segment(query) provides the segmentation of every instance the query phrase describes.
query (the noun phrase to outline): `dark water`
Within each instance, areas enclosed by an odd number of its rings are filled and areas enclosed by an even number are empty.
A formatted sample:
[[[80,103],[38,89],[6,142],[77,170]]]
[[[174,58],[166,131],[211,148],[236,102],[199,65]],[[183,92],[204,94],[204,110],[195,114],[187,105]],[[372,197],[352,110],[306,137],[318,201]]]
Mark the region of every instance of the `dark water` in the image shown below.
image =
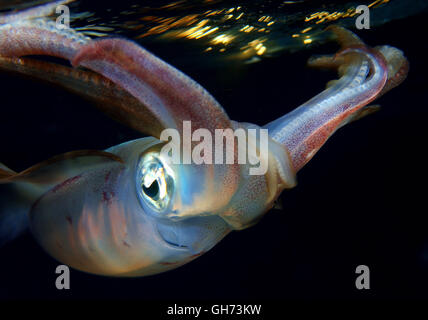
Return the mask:
[[[410,62],[410,74],[405,82],[377,101],[382,105],[382,111],[339,130],[305,168],[298,175],[298,186],[281,194],[283,209],[270,212],[254,227],[230,235],[210,251],[190,264],[170,272],[144,278],[120,279],[89,275],[75,270],[71,270],[71,290],[61,292],[55,288],[55,269],[58,263],[45,253],[28,234],[0,249],[0,299],[113,299],[162,300],[251,299],[255,301],[297,299],[343,299],[428,298],[428,241],[426,218],[426,170],[427,112],[428,100],[426,20],[428,15],[422,8],[427,1],[408,1],[406,11],[394,9],[389,12],[384,8],[400,1],[391,1],[382,9],[386,19],[380,19],[371,29],[357,32],[369,45],[388,44],[402,49]],[[317,1],[303,1],[295,6],[289,17],[275,3],[268,1],[243,2],[242,7],[255,16],[268,14],[278,19],[282,17],[283,39],[277,33],[269,41],[279,43],[280,49],[269,53],[269,49],[255,60],[233,58],[233,54],[222,56],[219,49],[211,56],[203,54],[206,43],[186,39],[145,37],[138,40],[147,48],[191,76],[211,92],[225,108],[231,119],[262,125],[288,112],[321,91],[334,74],[305,68],[306,60],[313,54],[333,53],[337,47],[333,44],[314,41],[314,45],[287,46],[286,35],[292,35],[304,25],[298,17],[327,8]],[[84,100],[60,89],[11,75],[0,74],[1,94],[1,161],[18,171],[56,154],[79,149],[102,149],[141,136],[136,132],[118,124],[99,112]],[[77,12],[96,12],[107,25],[110,20],[108,13],[122,12],[126,2],[81,2],[75,7]],[[184,15],[211,10],[205,6],[231,7],[220,1],[204,1],[199,8],[196,3],[169,13],[167,9],[155,9],[158,15]],[[363,264],[371,269],[371,290],[355,289],[356,267]],[[136,38],[136,30],[124,30],[116,26],[111,32]],[[327,1],[328,11],[349,6]],[[128,16],[130,21],[136,20],[134,10]],[[76,25],[83,26],[84,18],[75,20]],[[232,30],[236,26],[224,26],[224,32]],[[262,13],[257,12],[263,3],[267,6]],[[125,21],[119,14],[118,26]],[[229,51],[240,52],[241,45]],[[147,3],[140,0],[140,10]],[[240,41],[249,42],[246,34]]]

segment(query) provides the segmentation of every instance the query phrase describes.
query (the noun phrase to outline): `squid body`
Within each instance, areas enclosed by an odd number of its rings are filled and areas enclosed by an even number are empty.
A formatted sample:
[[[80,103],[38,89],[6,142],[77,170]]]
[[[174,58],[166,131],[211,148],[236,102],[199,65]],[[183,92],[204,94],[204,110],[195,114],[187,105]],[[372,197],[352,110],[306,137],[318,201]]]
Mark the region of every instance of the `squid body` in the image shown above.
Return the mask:
[[[121,144],[103,151],[89,150],[73,151],[47,160],[21,172],[15,172],[0,163],[0,242],[4,243],[14,238],[22,231],[29,228],[40,245],[52,256],[63,263],[85,272],[113,276],[145,276],[170,270],[191,261],[213,247],[231,231],[249,227],[271,208],[283,190],[295,186],[295,175],[338,128],[375,110],[376,106],[366,106],[371,102],[404,80],[408,70],[408,62],[401,51],[390,46],[368,47],[356,35],[338,26],[328,27],[342,47],[338,53],[310,59],[309,66],[337,69],[340,78],[329,83],[327,89],[288,114],[262,127],[230,120],[222,107],[206,90],[193,80],[133,42],[122,38],[91,39],[71,29],[58,29],[54,22],[44,17],[65,1],[57,1],[24,11],[0,16],[0,68],[52,82],[94,101],[99,108],[122,123],[150,136]],[[260,137],[253,140],[267,168],[266,174],[250,175],[252,165],[235,161],[227,164],[172,164],[161,151],[166,142],[160,139],[163,129],[173,129],[183,132],[185,122],[190,120],[193,134],[203,128],[214,135],[216,129],[230,130],[268,129],[268,151],[260,150]],[[55,56],[69,62],[71,66],[27,56]]]

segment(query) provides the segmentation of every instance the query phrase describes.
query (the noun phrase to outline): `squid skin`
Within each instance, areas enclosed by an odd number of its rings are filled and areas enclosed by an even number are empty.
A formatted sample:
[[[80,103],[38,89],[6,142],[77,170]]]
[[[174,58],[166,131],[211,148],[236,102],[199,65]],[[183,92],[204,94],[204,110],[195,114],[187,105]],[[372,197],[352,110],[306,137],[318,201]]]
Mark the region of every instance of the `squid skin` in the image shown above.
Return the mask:
[[[174,222],[156,215],[150,207],[142,208],[143,203],[138,199],[135,180],[136,170],[141,152],[160,142],[153,138],[145,138],[125,143],[107,150],[120,156],[125,163],[114,162],[69,178],[48,191],[39,199],[30,212],[30,223],[32,231],[38,241],[52,256],[68,265],[84,271],[99,274],[118,276],[137,276],[154,274],[175,268],[192,260],[208,250],[224,237],[231,229],[223,219],[217,216],[197,217]],[[57,210],[60,203],[62,210]]]
[[[21,230],[28,226],[41,246],[59,261],[82,271],[109,276],[145,276],[170,270],[189,262],[209,250],[230,232],[246,228],[256,223],[272,206],[283,190],[296,186],[295,175],[314,155],[338,128],[373,111],[368,104],[402,82],[407,75],[408,63],[400,50],[387,46],[370,48],[351,32],[336,26],[330,28],[343,48],[335,55],[318,57],[309,61],[310,66],[338,69],[340,77],[324,91],[288,114],[262,127],[230,120],[221,105],[200,85],[173,67],[131,41],[116,38],[92,40],[70,29],[58,30],[53,23],[43,19],[30,19],[51,11],[61,0],[53,3],[12,15],[0,16],[0,68],[53,82],[97,102],[102,110],[137,130],[152,136],[127,142],[103,151],[87,151],[73,152],[50,159],[19,173],[0,164],[0,184],[15,194],[7,207],[0,212],[0,238],[8,240],[16,235],[17,228],[8,228],[4,221],[22,221]],[[192,130],[206,128],[214,135],[214,129],[267,128],[270,134],[268,153],[261,156],[269,168],[265,175],[249,175],[250,164],[227,164],[179,165],[169,163],[159,151],[165,142],[159,140],[163,128],[175,128],[181,132],[184,121],[192,121]],[[35,61],[25,56],[34,54],[60,57],[70,62],[73,68],[42,61]],[[156,175],[150,185],[145,182],[150,175]]]

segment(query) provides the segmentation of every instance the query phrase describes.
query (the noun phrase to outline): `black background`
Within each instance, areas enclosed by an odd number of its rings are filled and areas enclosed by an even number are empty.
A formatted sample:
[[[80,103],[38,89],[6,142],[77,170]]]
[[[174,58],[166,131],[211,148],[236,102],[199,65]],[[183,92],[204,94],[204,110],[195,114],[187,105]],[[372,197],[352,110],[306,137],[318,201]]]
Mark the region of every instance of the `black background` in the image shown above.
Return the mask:
[[[55,268],[59,263],[46,254],[28,234],[0,249],[0,299],[104,299],[181,301],[186,300],[207,300],[256,301],[298,299],[427,299],[428,243],[426,217],[426,151],[428,99],[426,21],[428,14],[423,14],[357,33],[370,45],[388,44],[402,49],[410,62],[410,71],[407,81],[377,101],[382,107],[381,111],[339,130],[304,169],[298,175],[298,187],[284,192],[280,199],[284,209],[271,211],[254,227],[231,234],[210,251],[193,262],[178,269],[154,276],[130,279],[102,277],[71,270],[71,290],[58,291],[55,287]],[[80,98],[60,89],[10,75],[0,74],[1,109],[0,124],[1,147],[0,160],[17,171],[56,154],[79,149],[103,149],[130,139],[139,138],[139,134],[112,121]],[[234,120],[252,122],[262,125],[286,113],[321,91],[334,74],[304,68],[309,55],[334,52],[336,47],[332,44],[264,60],[257,64],[199,69],[180,62],[168,61],[198,81],[215,96]],[[356,268],[360,264],[369,265],[371,273],[371,290],[355,289]],[[147,48],[162,57],[163,47]]]

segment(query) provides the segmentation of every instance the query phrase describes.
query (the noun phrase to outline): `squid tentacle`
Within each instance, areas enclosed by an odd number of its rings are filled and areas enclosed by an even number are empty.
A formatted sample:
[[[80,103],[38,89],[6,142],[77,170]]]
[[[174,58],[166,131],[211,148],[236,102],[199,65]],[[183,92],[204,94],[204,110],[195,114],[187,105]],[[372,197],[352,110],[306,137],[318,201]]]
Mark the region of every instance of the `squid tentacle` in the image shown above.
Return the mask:
[[[123,39],[113,38],[96,40],[81,48],[71,63],[75,66],[83,66],[105,76],[128,91],[151,109],[164,123],[166,128],[174,128],[181,129],[183,120],[192,120],[192,129],[205,128],[213,132],[217,129],[233,128],[233,125],[220,104],[199,84],[178,70],[150,53],[135,43]]]
[[[90,41],[90,38],[71,29],[58,29],[55,22],[43,19],[37,19],[35,20],[28,20],[18,21],[0,26],[0,56],[9,57],[18,57],[28,55],[43,55],[52,56],[65,59],[71,61],[81,47]]]
[[[125,90],[118,86],[108,79],[94,72],[87,70],[73,68],[55,63],[28,58],[8,58],[0,56],[0,69],[6,71],[26,75],[33,78],[42,80],[57,86],[63,87],[71,92],[79,95],[94,102],[95,106],[115,120],[140,132],[153,136],[159,136],[163,128],[158,119],[137,99]]]
[[[53,13],[58,6],[67,4],[76,0],[58,0],[24,10],[15,13],[15,12],[3,14],[0,14],[0,25],[3,24],[12,23],[18,21],[26,20],[31,19],[43,17],[47,16]]]
[[[362,108],[376,98],[384,87],[388,76],[386,61],[382,54],[365,46],[359,45],[347,48],[338,53],[335,58],[350,56],[350,61],[343,76],[332,86],[291,112],[265,126],[269,131],[274,140],[281,143],[290,153],[293,165],[297,173],[314,155],[332,134]],[[370,77],[366,77],[370,69]]]

